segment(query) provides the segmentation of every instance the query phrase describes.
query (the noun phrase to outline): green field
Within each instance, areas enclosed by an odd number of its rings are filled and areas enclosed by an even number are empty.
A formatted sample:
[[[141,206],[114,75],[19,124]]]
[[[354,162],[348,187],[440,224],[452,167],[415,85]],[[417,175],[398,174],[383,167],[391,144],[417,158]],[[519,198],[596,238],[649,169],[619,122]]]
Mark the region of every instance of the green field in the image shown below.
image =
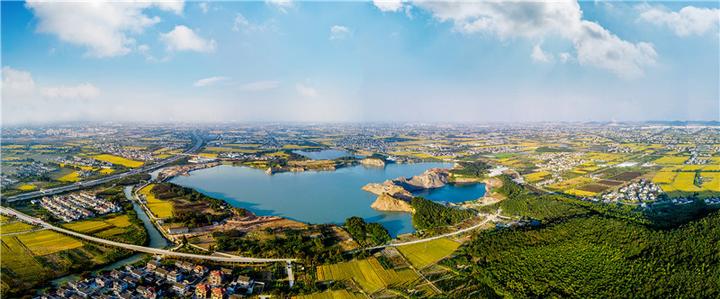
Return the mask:
[[[401,285],[408,282],[413,281],[419,277],[411,270],[398,271],[385,269],[373,256],[371,258],[329,265],[317,266],[317,276],[319,281],[336,280],[354,280],[366,293],[374,293],[393,285]]]
[[[412,265],[419,269],[421,269],[431,265],[448,256],[454,252],[460,245],[459,243],[446,238],[443,238],[427,242],[398,247],[398,249],[409,261]]]

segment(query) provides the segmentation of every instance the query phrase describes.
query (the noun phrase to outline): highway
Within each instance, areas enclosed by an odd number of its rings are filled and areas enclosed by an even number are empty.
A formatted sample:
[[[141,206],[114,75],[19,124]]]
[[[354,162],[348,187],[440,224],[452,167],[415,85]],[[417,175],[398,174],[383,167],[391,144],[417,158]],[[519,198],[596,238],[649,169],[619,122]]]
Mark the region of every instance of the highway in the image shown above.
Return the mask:
[[[137,252],[180,258],[211,261],[216,262],[241,263],[257,263],[280,262],[290,263],[296,260],[287,258],[264,258],[242,257],[213,256],[175,252],[167,250],[129,244],[108,240],[87,235],[55,226],[40,219],[36,218],[6,207],[0,207],[0,213],[16,217],[21,220],[31,224],[36,225],[68,235],[89,241],[97,243],[121,248]]]
[[[30,192],[8,197],[2,200],[4,202],[11,202],[30,199],[72,191],[78,190],[106,183],[115,180],[142,173],[153,171],[166,165],[177,161],[188,154],[191,154],[199,150],[203,143],[201,138],[197,133],[193,133],[193,138],[196,143],[182,154],[171,157],[153,164],[130,170],[130,171],[104,177],[94,180],[80,182],[70,185],[47,189]]]

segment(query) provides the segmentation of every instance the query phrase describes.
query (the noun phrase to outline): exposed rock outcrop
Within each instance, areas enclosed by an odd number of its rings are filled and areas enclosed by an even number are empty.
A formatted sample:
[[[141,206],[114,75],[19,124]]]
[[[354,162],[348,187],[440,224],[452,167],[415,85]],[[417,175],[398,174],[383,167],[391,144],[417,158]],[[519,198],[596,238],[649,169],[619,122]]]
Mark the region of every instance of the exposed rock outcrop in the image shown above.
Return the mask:
[[[414,176],[409,179],[402,177],[394,180],[395,184],[403,187],[408,190],[412,191],[416,190],[437,188],[445,186],[448,182],[449,178],[449,171],[446,169],[434,168],[426,171],[423,174]]]
[[[384,160],[377,158],[365,158],[360,161],[361,164],[365,166],[376,167],[381,167],[379,168],[385,167],[386,164]]]
[[[371,183],[366,185],[361,188],[368,192],[378,195],[387,194],[393,197],[405,200],[408,200],[412,198],[412,194],[404,188],[393,183],[393,181],[388,180],[381,184],[377,183]]]
[[[381,211],[404,212],[414,212],[411,204],[404,200],[399,199],[389,195],[390,194],[383,193],[372,203],[371,208]]]

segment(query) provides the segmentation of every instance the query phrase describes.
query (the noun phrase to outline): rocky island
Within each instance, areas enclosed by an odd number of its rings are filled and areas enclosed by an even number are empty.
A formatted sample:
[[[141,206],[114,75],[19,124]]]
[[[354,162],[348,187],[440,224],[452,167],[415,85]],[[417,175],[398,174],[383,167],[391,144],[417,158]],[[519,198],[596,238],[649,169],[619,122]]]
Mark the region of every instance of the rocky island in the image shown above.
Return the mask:
[[[381,211],[406,212],[414,212],[409,200],[413,197],[411,191],[437,188],[445,186],[449,181],[450,173],[448,169],[434,168],[428,170],[421,174],[410,178],[400,177],[393,180],[388,180],[382,183],[371,183],[362,187],[362,189],[371,193],[378,195],[377,199],[371,204],[371,208]]]

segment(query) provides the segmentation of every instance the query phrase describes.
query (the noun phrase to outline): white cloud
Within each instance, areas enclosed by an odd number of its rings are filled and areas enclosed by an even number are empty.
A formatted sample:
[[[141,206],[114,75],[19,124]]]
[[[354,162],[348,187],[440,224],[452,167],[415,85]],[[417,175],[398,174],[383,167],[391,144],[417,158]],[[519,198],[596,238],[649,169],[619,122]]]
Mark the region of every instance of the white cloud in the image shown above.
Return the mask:
[[[193,86],[198,87],[204,87],[216,84],[216,83],[229,80],[230,78],[222,76],[215,76],[211,77],[200,79],[194,82]]]
[[[566,52],[562,52],[558,54],[558,57],[561,63],[565,63],[571,60],[572,59],[572,55],[570,53]]]
[[[247,83],[243,84],[239,86],[239,90],[244,91],[253,91],[251,92],[270,90],[277,88],[279,86],[279,82],[277,81],[268,80],[266,81],[259,81]]]
[[[248,28],[250,25],[249,21],[242,14],[238,13],[237,13],[235,18],[234,21],[232,29],[234,31],[240,31],[241,29]]]
[[[97,97],[100,95],[100,90],[92,84],[88,83],[84,83],[74,86],[65,86],[49,87],[43,88],[41,92],[44,97],[50,98],[73,99],[89,99]]]
[[[269,5],[271,5],[275,7],[279,10],[284,13],[287,13],[287,10],[293,6],[293,1],[291,0],[266,0],[265,2]]]
[[[135,43],[132,36],[140,34],[148,27],[160,22],[160,18],[156,16],[150,16],[144,13],[146,9],[154,6],[162,10],[170,11],[178,14],[182,13],[184,3],[180,1],[148,2],[109,2],[101,1],[89,3],[67,2],[52,2],[31,0],[25,4],[38,19],[37,31],[55,35],[62,41],[88,48],[87,55],[100,58],[125,55],[131,51]]]
[[[403,5],[402,0],[373,0],[373,4],[380,10],[384,12],[396,12],[402,9]]]
[[[35,90],[35,83],[30,73],[26,71],[17,70],[7,66],[2,68],[2,90],[3,100],[8,99],[5,97],[20,97],[31,96]]]
[[[536,44],[533,48],[531,55],[531,57],[533,61],[543,63],[547,63],[552,62],[553,58],[552,54],[543,51],[539,44]]]
[[[312,98],[318,96],[318,91],[314,88],[301,83],[297,83],[296,86],[296,90],[298,94],[304,97]]]
[[[720,9],[700,8],[689,6],[684,7],[677,12],[671,11],[662,6],[652,6],[645,4],[637,7],[641,12],[639,20],[644,21],[659,26],[665,27],[670,29],[677,35],[683,37],[691,35],[702,35],[713,30],[717,31],[720,26]]]
[[[566,0],[554,2],[504,2],[494,1],[472,2],[417,2],[418,6],[431,12],[436,19],[442,22],[452,22],[456,31],[466,34],[484,33],[494,35],[503,40],[517,38],[524,38],[540,42],[546,37],[557,37],[570,41],[576,50],[577,62],[582,65],[587,65],[607,70],[623,78],[634,78],[644,75],[644,69],[656,63],[657,55],[652,44],[642,42],[632,43],[621,39],[596,23],[582,19],[582,12],[576,0]]]
[[[199,1],[198,6],[203,13],[207,13],[209,9],[209,3],[207,2],[200,2]]]
[[[352,32],[347,27],[338,25],[335,25],[330,28],[330,35],[329,39],[332,40],[339,40],[347,38],[352,35]]]
[[[215,40],[206,40],[199,36],[191,29],[183,25],[176,25],[172,31],[162,34],[160,38],[166,45],[168,50],[173,51],[185,51],[208,52],[212,52],[215,50],[216,44]]]

